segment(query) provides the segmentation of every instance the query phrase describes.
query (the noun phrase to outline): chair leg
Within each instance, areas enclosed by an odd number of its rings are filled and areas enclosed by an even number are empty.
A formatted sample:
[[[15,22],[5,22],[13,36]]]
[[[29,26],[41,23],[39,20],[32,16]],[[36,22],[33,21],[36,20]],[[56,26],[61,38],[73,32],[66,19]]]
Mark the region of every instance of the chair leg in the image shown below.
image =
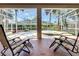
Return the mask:
[[[29,47],[33,48],[33,45],[29,42],[28,41]]]
[[[25,44],[23,48],[25,47],[29,50],[27,51],[24,49],[21,50],[27,53],[30,54],[30,50],[29,49]]]
[[[2,56],[6,56],[5,53],[7,49],[8,48],[4,48],[1,52]]]
[[[26,42],[22,43],[24,44],[24,48],[25,46],[28,50],[27,52],[25,49],[21,49],[24,51],[29,54],[30,54],[30,51],[26,44]]]
[[[33,48],[33,45],[30,43],[30,39],[27,39],[29,46],[29,47]]]
[[[30,54],[30,52],[25,50],[26,49],[22,49],[26,46],[23,46],[21,50],[20,48],[20,52],[19,50],[15,55],[17,54],[18,57],[22,51],[26,52],[26,53]]]
[[[69,50],[70,49],[68,49],[63,45],[62,45],[71,56],[72,56],[72,55]]]
[[[29,54],[30,54],[30,52],[25,50],[26,49],[22,49],[23,51]]]
[[[29,51],[25,51],[30,54],[30,52],[29,48],[25,45],[25,46],[28,50]]]
[[[21,49],[18,53],[17,57],[18,56],[20,55],[20,54],[23,49]]]
[[[61,44],[58,44],[58,45],[54,50],[55,53],[59,47],[60,45],[61,47]]]
[[[69,51],[69,50],[65,48],[70,55],[72,56],[72,55]]]
[[[6,56],[4,52],[3,54],[2,50],[1,53],[2,55],[0,56]]]
[[[54,45],[56,42],[56,41],[55,39],[54,41],[49,47],[50,49],[53,45],[54,47]]]
[[[21,51],[17,53],[18,55],[16,56],[19,56]]]

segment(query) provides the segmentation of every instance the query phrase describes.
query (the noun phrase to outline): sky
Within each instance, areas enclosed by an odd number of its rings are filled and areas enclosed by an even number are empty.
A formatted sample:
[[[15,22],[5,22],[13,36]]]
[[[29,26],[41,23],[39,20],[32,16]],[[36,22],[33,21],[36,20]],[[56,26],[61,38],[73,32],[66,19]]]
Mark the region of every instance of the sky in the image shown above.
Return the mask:
[[[20,11],[18,11],[17,15],[19,16],[17,17],[19,22],[20,21],[21,21],[29,19],[31,20],[35,18],[36,16],[37,18],[37,9],[35,8],[28,8],[24,9],[25,11],[24,12]],[[40,9],[42,10],[41,15],[42,16],[41,19],[43,21],[50,22],[50,16],[48,15],[46,15],[45,10],[44,8]],[[58,22],[58,17],[57,16],[52,14],[51,19],[51,23],[57,24]],[[74,20],[75,18],[76,17],[68,16],[67,19],[67,21],[71,21],[70,20],[74,22],[73,18]],[[64,13],[66,9],[62,9],[63,11]]]
[[[28,19],[32,20],[33,18],[37,16],[37,9],[35,8],[30,8],[28,9],[24,9],[25,11],[24,12],[20,11],[19,10],[17,14],[18,16],[18,21],[23,21],[23,19]],[[41,13],[42,17],[42,21],[47,21],[48,22],[49,21],[49,17],[51,16],[47,15],[46,14],[44,9],[43,8]],[[57,21],[57,17],[52,15],[51,20],[52,24],[53,23]]]
[[[37,13],[35,8],[30,9],[29,7],[28,9],[24,9],[24,12],[20,11],[18,11],[17,15],[19,19],[18,20],[18,21],[22,21],[23,19],[27,20],[25,19],[30,19],[31,20],[35,17]]]
[[[37,9],[35,8],[20,8],[19,10],[18,8],[17,17],[18,22],[19,21],[23,21],[28,19],[31,20],[37,17]],[[50,22],[50,16],[48,15],[46,15],[45,10],[45,8],[40,9],[42,10],[41,15],[41,17],[42,15],[41,20],[44,21]],[[53,23],[57,23],[58,21],[58,17],[57,16],[52,14],[51,19],[52,24]],[[62,9],[65,11],[67,9]],[[14,15],[16,18],[15,12]],[[11,9],[14,10],[14,8]],[[72,18],[67,18],[70,19]],[[22,11],[23,10],[25,11]],[[15,21],[15,18],[14,19]]]
[[[49,21],[50,16],[48,15],[46,15],[45,10],[46,9],[42,9],[42,13],[41,11],[42,17],[42,21]],[[52,15],[51,17],[51,21],[52,23],[57,22],[57,16]]]

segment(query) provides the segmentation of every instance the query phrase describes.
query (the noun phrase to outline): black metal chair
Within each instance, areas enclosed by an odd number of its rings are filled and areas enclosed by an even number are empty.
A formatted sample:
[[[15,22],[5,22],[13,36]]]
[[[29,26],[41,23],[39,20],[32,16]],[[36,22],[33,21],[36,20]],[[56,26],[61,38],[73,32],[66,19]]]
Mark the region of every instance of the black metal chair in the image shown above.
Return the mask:
[[[54,50],[54,52],[57,51],[57,50],[61,46],[65,48],[67,52],[72,56],[72,53],[71,52],[73,52],[73,53],[79,53],[77,43],[79,37],[79,32],[77,36],[76,39],[72,39],[64,36],[66,36],[60,35],[60,38],[55,38],[55,40],[53,42],[50,46],[49,48],[50,48],[55,45],[57,42],[58,46]],[[74,43],[68,40],[68,39],[70,39],[74,41]],[[72,51],[70,52],[70,51]],[[63,37],[63,38],[62,38]],[[72,47],[72,48],[71,48]]]
[[[15,38],[11,40],[14,41],[10,44],[6,36],[3,28],[1,24],[0,26],[0,41],[3,46],[3,50],[1,52],[2,56],[6,56],[5,52],[9,49],[11,50],[9,51],[11,51],[13,56],[18,55],[20,55],[21,51],[23,51],[29,54],[30,54],[30,51],[28,47],[28,43],[31,47],[32,46],[32,48],[33,48],[32,44],[31,44],[29,40],[30,40],[30,39],[18,41],[19,42],[15,42]],[[16,52],[13,50],[16,50],[19,46],[19,48]],[[24,48],[25,46],[27,49],[26,51]],[[19,37],[18,36],[18,38],[19,38]]]

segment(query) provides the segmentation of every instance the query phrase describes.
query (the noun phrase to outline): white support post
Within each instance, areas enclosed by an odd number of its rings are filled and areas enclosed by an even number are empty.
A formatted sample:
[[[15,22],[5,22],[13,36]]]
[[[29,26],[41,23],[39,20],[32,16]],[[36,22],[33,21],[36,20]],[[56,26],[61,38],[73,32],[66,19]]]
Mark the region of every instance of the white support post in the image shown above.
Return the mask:
[[[6,33],[6,23],[4,19],[4,30]]]
[[[24,25],[22,25],[22,30],[24,30]]]
[[[47,25],[47,31],[49,27],[48,28],[49,24],[49,20],[48,18]]]
[[[6,30],[8,31],[8,21],[6,16],[6,27],[7,29]]]
[[[3,19],[4,29],[5,33],[6,31],[6,21],[5,20],[6,18],[4,14],[4,21]]]
[[[78,32],[77,29],[78,29],[77,26],[78,22],[77,24],[78,19],[77,15],[74,17],[76,17],[75,22],[75,34],[76,36]],[[75,13],[76,14],[76,10]]]
[[[16,33],[18,28],[17,19],[17,10],[15,10],[15,17],[16,29]]]
[[[60,17],[61,25],[61,32],[62,30],[62,24],[63,26],[62,21],[62,17],[64,16]]]
[[[11,22],[11,33],[13,30],[13,24]]]

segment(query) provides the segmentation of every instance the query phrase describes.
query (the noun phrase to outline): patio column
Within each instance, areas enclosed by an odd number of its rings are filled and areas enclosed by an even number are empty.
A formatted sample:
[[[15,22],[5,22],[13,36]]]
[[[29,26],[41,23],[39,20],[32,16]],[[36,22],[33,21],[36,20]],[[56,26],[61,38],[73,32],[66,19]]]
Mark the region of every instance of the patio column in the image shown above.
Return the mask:
[[[43,39],[41,37],[42,34],[41,33],[41,8],[37,8],[37,39],[39,40]]]

